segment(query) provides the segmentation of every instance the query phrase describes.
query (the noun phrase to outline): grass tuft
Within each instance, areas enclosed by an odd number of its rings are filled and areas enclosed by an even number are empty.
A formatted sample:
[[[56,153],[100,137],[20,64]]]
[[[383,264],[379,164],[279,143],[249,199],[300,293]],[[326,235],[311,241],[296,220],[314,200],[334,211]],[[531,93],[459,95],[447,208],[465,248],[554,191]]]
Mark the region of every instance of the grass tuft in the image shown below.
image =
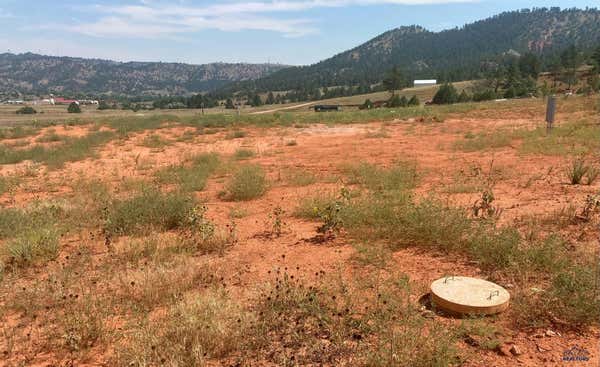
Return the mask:
[[[251,158],[255,156],[257,154],[253,151],[248,149],[240,149],[236,150],[233,157],[237,160],[242,160]]]
[[[205,366],[209,360],[222,357],[235,350],[243,343],[243,336],[247,323],[247,317],[240,307],[229,299],[222,291],[211,291],[204,294],[185,297],[166,310],[166,314],[154,320],[142,320],[141,325],[133,331],[124,346],[118,349],[117,364],[121,366],[149,366],[158,365],[181,366]]]
[[[191,196],[180,192],[164,193],[155,188],[146,188],[140,193],[130,198],[121,200],[115,200],[107,210],[104,228],[107,234],[116,235],[145,234],[153,230],[163,231],[178,228],[186,225],[187,216],[195,205],[195,199]]]
[[[200,191],[204,189],[208,179],[213,172],[219,167],[220,161],[218,155],[211,153],[197,155],[182,164],[168,167],[158,171],[155,176],[159,184],[177,184],[184,191]]]
[[[267,190],[268,185],[266,175],[262,167],[255,165],[248,165],[240,168],[233,176],[226,186],[226,194],[229,199],[235,201],[245,201],[254,199],[262,196]]]
[[[37,262],[52,260],[56,258],[59,250],[58,236],[55,230],[44,228],[38,228],[30,230],[19,235],[15,238],[7,243],[5,248],[3,257],[6,264],[18,267],[25,267],[33,264]]]

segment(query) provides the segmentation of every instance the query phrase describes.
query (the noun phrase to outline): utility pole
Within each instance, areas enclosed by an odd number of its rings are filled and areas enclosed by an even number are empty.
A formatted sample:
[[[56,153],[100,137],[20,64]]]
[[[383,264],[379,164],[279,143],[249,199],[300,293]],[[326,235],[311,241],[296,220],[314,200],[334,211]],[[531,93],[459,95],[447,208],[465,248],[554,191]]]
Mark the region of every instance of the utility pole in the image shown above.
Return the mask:
[[[547,133],[550,133],[553,127],[554,121],[555,123],[556,102],[556,97],[553,95],[548,97],[546,115],[547,129]]]

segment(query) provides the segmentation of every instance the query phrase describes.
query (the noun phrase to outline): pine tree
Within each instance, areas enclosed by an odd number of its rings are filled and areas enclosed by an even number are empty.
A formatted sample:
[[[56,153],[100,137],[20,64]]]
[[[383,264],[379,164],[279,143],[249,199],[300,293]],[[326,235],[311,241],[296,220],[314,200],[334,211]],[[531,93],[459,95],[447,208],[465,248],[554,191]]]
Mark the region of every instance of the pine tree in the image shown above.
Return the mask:
[[[254,94],[251,99],[251,103],[250,101],[251,106],[256,107],[260,106],[263,104],[261,99],[259,95],[258,94]]]
[[[596,72],[600,72],[600,45],[594,52],[592,56],[592,61],[594,64]]]
[[[442,85],[433,98],[432,102],[435,104],[452,104],[458,102],[458,94],[454,86],[451,84],[445,83],[447,84]]]
[[[270,105],[274,104],[275,103],[275,99],[273,94],[270,90],[267,97],[265,104]]]
[[[225,108],[228,109],[235,109],[234,103],[233,102],[231,98],[227,98],[225,105]]]
[[[408,105],[408,99],[403,95],[400,99],[400,107],[407,107]]]
[[[469,96],[464,89],[459,96],[458,98],[458,102],[460,103],[464,103],[469,102],[471,98]]]
[[[420,104],[420,102],[417,96],[415,95],[414,94],[408,102],[408,106],[419,106]]]
[[[400,90],[406,86],[406,82],[402,73],[398,66],[394,66],[388,73],[383,80],[383,84],[384,88],[392,94],[392,97],[394,95],[396,90]]]

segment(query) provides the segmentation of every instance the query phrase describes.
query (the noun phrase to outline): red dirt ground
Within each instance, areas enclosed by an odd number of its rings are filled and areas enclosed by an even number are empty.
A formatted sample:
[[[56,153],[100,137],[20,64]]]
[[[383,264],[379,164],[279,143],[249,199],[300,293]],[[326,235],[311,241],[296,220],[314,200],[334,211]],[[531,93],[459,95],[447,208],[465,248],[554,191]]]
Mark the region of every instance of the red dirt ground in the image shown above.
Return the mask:
[[[416,193],[423,197],[432,193],[447,198],[449,202],[468,207],[480,196],[480,192],[447,194],[445,188],[457,178],[478,166],[486,174],[491,164],[503,173],[494,188],[497,203],[503,210],[502,223],[512,223],[525,216],[543,216],[572,204],[580,208],[588,194],[598,193],[599,186],[572,186],[567,184],[563,170],[569,162],[566,157],[520,155],[517,150],[518,140],[512,147],[469,153],[454,150],[452,144],[467,132],[490,131],[495,128],[533,126],[543,122],[529,119],[486,119],[448,119],[443,123],[421,123],[417,121],[396,121],[392,123],[328,127],[319,125],[302,128],[246,128],[247,136],[239,139],[224,140],[225,132],[197,137],[191,142],[176,142],[159,150],[144,147],[140,145],[147,133],[140,133],[125,141],[113,141],[101,150],[98,158],[68,164],[62,169],[50,172],[39,166],[37,177],[26,177],[22,186],[13,196],[3,195],[0,200],[4,206],[22,206],[33,200],[70,196],[77,178],[96,179],[108,182],[116,189],[126,180],[139,179],[150,180],[155,169],[182,161],[182,157],[202,152],[215,152],[227,157],[241,147],[257,151],[257,156],[244,162],[261,164],[267,170],[272,186],[265,196],[249,202],[236,203],[221,201],[218,194],[223,188],[225,177],[217,175],[198,196],[207,200],[208,216],[223,225],[228,223],[231,209],[243,208],[247,215],[236,220],[240,242],[215,261],[227,266],[228,274],[224,282],[241,293],[271,279],[269,272],[279,267],[299,268],[300,275],[308,279],[320,270],[330,273],[340,270],[350,278],[360,273],[360,265],[351,260],[356,253],[351,239],[343,234],[327,244],[315,244],[308,241],[316,235],[316,223],[294,218],[291,213],[301,199],[321,191],[337,191],[341,185],[341,166],[350,163],[368,162],[388,167],[396,160],[415,160],[421,175]],[[521,356],[503,355],[497,352],[475,350],[465,344],[464,348],[475,353],[466,366],[525,366],[600,365],[599,344],[600,331],[593,329],[581,335],[572,332],[547,337],[544,330],[518,331],[501,315],[493,323],[509,331],[503,337],[507,347],[514,343],[523,352]],[[481,270],[464,259],[406,248],[393,254],[394,267],[420,285],[419,292],[413,295],[416,302],[431,281],[448,274],[481,276]],[[261,235],[268,226],[268,216],[277,205],[285,209],[286,232],[279,238],[267,238]],[[299,168],[317,176],[317,183],[303,187],[295,187],[285,181],[285,171]],[[562,352],[573,345],[580,345],[590,352],[591,360],[587,363],[562,363]],[[32,366],[67,365],[65,359],[48,351],[30,361]],[[92,353],[86,363],[73,364],[79,366],[106,366],[103,352]],[[175,127],[155,131],[169,141],[181,136],[186,129]],[[54,129],[57,134],[78,135],[84,128]],[[366,134],[381,129],[387,132],[388,137],[372,138]],[[24,170],[25,164],[4,167],[4,173]],[[80,238],[94,241],[100,255],[104,249],[100,239]],[[584,233],[593,249],[594,233]],[[578,236],[581,229],[566,230],[567,235]],[[459,321],[436,316],[441,322],[454,323]],[[0,366],[10,366],[13,361],[0,361]],[[297,145],[287,146],[289,140],[295,140]],[[19,323],[18,318],[11,318],[10,323]],[[47,186],[55,188],[48,193]]]

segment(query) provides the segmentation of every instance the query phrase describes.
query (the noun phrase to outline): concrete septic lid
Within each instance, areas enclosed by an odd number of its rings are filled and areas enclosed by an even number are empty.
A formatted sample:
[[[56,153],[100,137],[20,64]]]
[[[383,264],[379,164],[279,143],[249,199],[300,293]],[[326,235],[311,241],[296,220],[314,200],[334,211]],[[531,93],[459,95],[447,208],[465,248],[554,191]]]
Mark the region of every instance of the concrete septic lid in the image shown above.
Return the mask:
[[[481,279],[458,276],[450,276],[434,281],[431,285],[431,294],[433,303],[438,307],[450,313],[464,315],[468,314],[481,315],[490,315],[502,312],[508,308],[510,295],[502,286]]]

